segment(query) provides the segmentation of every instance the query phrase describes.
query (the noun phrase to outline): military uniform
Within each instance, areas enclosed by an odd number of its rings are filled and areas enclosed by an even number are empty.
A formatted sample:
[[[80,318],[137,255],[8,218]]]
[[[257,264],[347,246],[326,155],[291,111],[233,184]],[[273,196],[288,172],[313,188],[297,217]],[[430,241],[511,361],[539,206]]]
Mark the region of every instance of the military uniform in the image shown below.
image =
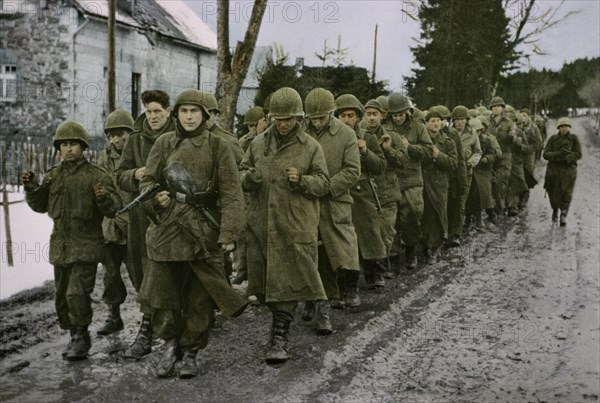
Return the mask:
[[[494,166],[494,174],[492,188],[497,211],[502,211],[506,207],[506,202],[512,163],[511,143],[512,145],[511,124],[505,116],[490,117],[490,133],[494,135],[501,148],[502,156],[496,159]]]

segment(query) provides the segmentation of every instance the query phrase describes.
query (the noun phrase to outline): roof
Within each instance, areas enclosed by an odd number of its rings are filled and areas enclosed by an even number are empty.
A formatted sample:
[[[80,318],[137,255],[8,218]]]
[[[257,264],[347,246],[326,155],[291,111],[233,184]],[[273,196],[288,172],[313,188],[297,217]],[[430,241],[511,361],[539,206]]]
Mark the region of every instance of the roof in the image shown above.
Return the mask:
[[[217,50],[217,38],[215,32],[182,0],[117,0],[116,21],[141,29],[149,29],[157,32],[165,36],[174,38],[210,50]],[[71,0],[82,13],[108,18],[108,0]]]

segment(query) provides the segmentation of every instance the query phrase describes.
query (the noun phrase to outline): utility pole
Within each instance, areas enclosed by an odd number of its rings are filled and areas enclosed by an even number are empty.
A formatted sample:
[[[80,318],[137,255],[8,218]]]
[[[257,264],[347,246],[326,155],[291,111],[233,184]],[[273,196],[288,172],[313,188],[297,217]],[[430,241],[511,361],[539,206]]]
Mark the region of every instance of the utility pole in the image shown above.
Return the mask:
[[[116,109],[116,90],[115,92],[116,84],[115,61],[115,36],[116,14],[116,0],[109,0],[108,25],[108,98],[109,113]]]
[[[377,23],[375,27],[374,42],[374,53],[373,60],[372,75],[371,79],[373,83],[375,82],[376,74],[376,69],[377,49],[377,43],[378,29],[378,25]]]

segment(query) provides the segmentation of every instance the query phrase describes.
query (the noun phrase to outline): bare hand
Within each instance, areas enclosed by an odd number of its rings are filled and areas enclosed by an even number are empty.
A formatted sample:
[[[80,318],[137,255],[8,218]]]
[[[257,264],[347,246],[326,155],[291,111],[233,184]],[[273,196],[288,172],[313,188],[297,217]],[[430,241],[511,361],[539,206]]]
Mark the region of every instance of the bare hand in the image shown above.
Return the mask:
[[[135,170],[135,172],[134,176],[135,180],[141,181],[142,178],[144,174],[145,170],[145,166],[143,167],[141,167]]]
[[[405,137],[401,137],[401,143],[403,147],[404,148],[406,149],[408,147],[409,143],[408,139]]]
[[[171,203],[171,199],[168,191],[163,191],[159,192],[155,195],[154,200],[156,205],[162,208],[166,208]]]
[[[26,191],[30,191],[34,190],[38,187],[38,183],[36,175],[33,172],[29,171],[30,172],[25,172],[21,174],[21,179],[23,183],[24,187]]]
[[[231,252],[235,250],[235,243],[231,242],[232,243],[225,243],[221,244],[221,249],[225,252]]]
[[[363,139],[358,139],[357,142],[358,147],[360,154],[364,155],[367,151],[367,144],[365,140]]]
[[[434,145],[432,148],[432,154],[433,158],[437,158],[439,156],[440,152],[438,148]]]
[[[104,187],[102,183],[98,182],[97,182],[93,185],[93,189],[97,200],[101,201],[105,200],[108,196]]]
[[[383,150],[388,151],[392,148],[392,140],[389,134],[384,134],[380,139],[380,146],[381,146]]]
[[[300,173],[298,169],[294,167],[290,167],[285,171],[287,172],[288,180],[291,183],[295,184],[299,182],[300,180]]]
[[[487,164],[488,162],[488,161],[487,157],[483,157],[480,159],[480,163]]]

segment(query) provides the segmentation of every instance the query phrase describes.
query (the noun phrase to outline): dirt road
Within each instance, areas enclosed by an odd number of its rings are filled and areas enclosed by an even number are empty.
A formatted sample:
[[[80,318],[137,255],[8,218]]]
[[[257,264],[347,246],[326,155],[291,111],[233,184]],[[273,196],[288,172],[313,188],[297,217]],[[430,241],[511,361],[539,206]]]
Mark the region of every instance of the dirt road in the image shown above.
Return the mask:
[[[53,310],[51,286],[1,302],[0,395],[1,401],[178,401],[182,402],[311,401],[355,402],[386,401],[597,401],[599,396],[600,286],[599,276],[600,226],[600,141],[586,118],[574,119],[573,132],[579,134],[584,152],[567,227],[551,225],[549,204],[540,183],[532,192],[527,210],[514,219],[507,218],[494,230],[469,233],[461,248],[445,251],[439,263],[389,281],[383,293],[362,291],[363,305],[356,311],[333,311],[334,334],[327,337],[316,336],[308,323],[297,321],[291,327],[291,361],[279,367],[266,366],[262,360],[267,344],[271,316],[264,307],[253,307],[238,319],[226,321],[219,317],[210,344],[201,356],[202,374],[194,380],[156,380],[152,372],[161,352],[159,343],[152,354],[139,362],[122,360],[119,350],[134,338],[139,316],[131,298],[124,308],[125,330],[115,337],[97,338],[94,330],[89,360],[73,363],[61,360],[60,353],[68,337],[58,329]],[[95,306],[95,327],[99,326],[107,310],[98,302]],[[536,175],[541,183],[546,165],[541,162]],[[93,295],[99,302],[100,286]]]

